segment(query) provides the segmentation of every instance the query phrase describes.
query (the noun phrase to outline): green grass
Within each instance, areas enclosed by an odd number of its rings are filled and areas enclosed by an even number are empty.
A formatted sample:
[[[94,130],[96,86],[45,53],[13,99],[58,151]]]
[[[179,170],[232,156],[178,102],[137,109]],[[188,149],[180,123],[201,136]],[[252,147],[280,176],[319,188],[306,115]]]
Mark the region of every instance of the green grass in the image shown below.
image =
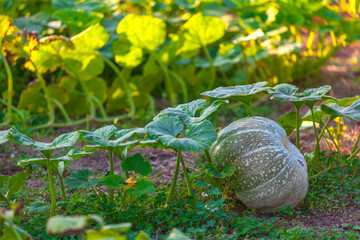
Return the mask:
[[[76,215],[97,214],[102,216],[107,223],[133,222],[133,226],[129,234],[130,239],[134,239],[136,234],[142,230],[148,233],[152,239],[164,239],[173,227],[178,228],[194,239],[332,239],[358,239],[360,235],[360,225],[358,220],[360,216],[360,176],[352,174],[356,167],[335,169],[310,181],[309,190],[306,197],[297,208],[286,207],[276,212],[264,214],[257,211],[248,209],[244,206],[229,193],[224,200],[218,189],[210,185],[211,180],[203,170],[191,173],[191,179],[194,184],[197,199],[186,197],[186,183],[181,183],[173,201],[167,208],[163,207],[166,200],[166,193],[170,186],[158,186],[156,195],[145,195],[125,211],[118,210],[117,204],[107,204],[107,195],[101,194],[102,201],[100,202],[92,191],[68,191],[70,204],[60,208],[63,215]],[[58,239],[62,236],[50,236],[46,233],[45,227],[48,217],[48,212],[40,213],[30,213],[26,207],[15,222],[29,232],[32,236],[42,239]],[[23,200],[24,206],[29,206],[31,202],[40,200],[49,201],[41,198],[47,187],[43,168],[34,168],[35,173],[30,179],[44,182],[42,187],[36,188],[29,185],[17,196],[17,200]],[[311,175],[315,169],[310,163],[309,170]],[[191,208],[193,200],[196,202],[196,209]],[[201,159],[197,166],[201,169],[203,164]],[[63,237],[67,239],[78,239],[75,237]],[[57,190],[60,196],[60,189]]]

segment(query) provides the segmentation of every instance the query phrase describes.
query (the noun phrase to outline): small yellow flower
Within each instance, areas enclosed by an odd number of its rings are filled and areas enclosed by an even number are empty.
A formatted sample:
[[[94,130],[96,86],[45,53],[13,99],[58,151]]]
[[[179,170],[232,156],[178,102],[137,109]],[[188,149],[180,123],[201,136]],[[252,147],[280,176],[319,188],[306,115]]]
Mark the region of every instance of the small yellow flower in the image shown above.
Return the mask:
[[[137,181],[135,181],[133,177],[132,177],[128,179],[124,182],[128,183],[125,187],[124,185],[124,189],[127,190],[131,188]]]

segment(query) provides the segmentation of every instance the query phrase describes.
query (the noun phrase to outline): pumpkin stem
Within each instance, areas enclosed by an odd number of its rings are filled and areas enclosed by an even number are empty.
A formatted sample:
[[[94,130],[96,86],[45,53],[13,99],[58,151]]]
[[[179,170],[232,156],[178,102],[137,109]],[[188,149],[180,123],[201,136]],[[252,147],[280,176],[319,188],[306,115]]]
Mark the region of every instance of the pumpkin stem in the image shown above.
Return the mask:
[[[183,169],[186,182],[188,190],[189,195],[190,197],[193,193],[193,192],[190,179],[185,165],[182,154],[181,153],[180,151],[180,161]]]
[[[314,132],[315,136],[316,144],[314,152],[314,161],[317,162],[318,162],[319,157],[318,155],[320,151],[319,137],[315,123],[315,118],[314,114],[313,107],[310,107],[313,123]]]
[[[181,155],[181,151],[179,149],[178,151],[177,160],[174,174],[170,190],[169,194],[167,198],[166,203],[170,202],[172,200],[175,190],[177,183],[177,182],[179,171]]]

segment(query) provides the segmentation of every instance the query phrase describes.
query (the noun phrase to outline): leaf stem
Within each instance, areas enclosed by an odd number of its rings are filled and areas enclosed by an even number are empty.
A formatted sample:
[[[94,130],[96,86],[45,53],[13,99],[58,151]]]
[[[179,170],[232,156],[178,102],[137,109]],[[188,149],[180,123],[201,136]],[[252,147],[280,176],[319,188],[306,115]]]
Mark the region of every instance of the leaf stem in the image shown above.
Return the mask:
[[[182,153],[180,151],[180,160],[183,170],[187,186],[188,190],[189,196],[192,196],[193,192],[193,191],[190,179],[188,174],[187,169],[185,165],[185,163],[183,159]]]
[[[3,199],[6,203],[8,206],[9,207],[11,207],[11,203],[7,197],[0,191],[0,199]]]
[[[213,60],[210,55],[210,54],[206,45],[202,45],[202,48],[207,59],[209,61],[211,73],[212,74],[212,78],[208,81],[210,82],[208,90],[212,90],[214,87],[216,79],[216,70],[213,64]]]
[[[130,107],[130,111],[128,115],[133,118],[136,112],[136,106],[130,91],[128,87],[128,85],[122,73],[117,66],[117,65],[110,60],[99,54],[99,55],[113,70],[117,75],[119,78],[124,90],[126,95],[129,102]]]
[[[247,105],[247,106],[250,111],[251,116],[254,117],[255,115],[251,105],[251,103]]]
[[[319,156],[318,156],[320,149],[319,138],[315,123],[315,118],[313,108],[313,106],[310,107],[312,117],[313,127],[315,136],[316,144],[314,152],[314,161],[317,162],[318,162]]]
[[[209,163],[212,163],[211,157],[208,150],[209,149],[205,149],[204,152],[207,159]]]
[[[297,149],[301,150],[300,149],[300,143],[299,145],[300,139],[300,122],[301,118],[300,113],[300,108],[298,107],[294,104],[294,106],[296,110],[296,145]]]
[[[176,99],[176,95],[174,91],[170,75],[168,68],[163,64],[154,51],[151,51],[150,53],[154,58],[159,65],[163,72],[165,77],[165,84],[167,89],[167,93],[171,104],[175,106],[177,102]]]
[[[3,53],[2,49],[2,45],[0,42],[0,57],[2,60],[5,67],[6,72],[8,80],[8,87],[7,106],[7,118],[5,122],[0,125],[6,125],[10,123],[12,118],[12,104],[13,86],[13,76],[9,65]]]
[[[329,116],[329,117],[326,122],[319,135],[319,139],[321,139],[324,133],[327,128],[327,127],[332,120],[334,120],[334,117],[333,116]]]
[[[62,174],[58,175],[61,188],[62,196],[64,202],[67,202],[68,201],[65,188],[63,178],[61,175]]]
[[[114,166],[113,155],[113,151],[110,151],[110,175],[114,175]],[[114,189],[110,189],[109,196],[109,203],[113,203],[114,197]]]
[[[359,134],[352,149],[351,153],[352,153],[356,151],[356,148],[360,139],[360,134]]]
[[[56,205],[56,194],[55,190],[54,181],[52,174],[52,168],[50,158],[47,158],[47,168],[48,174],[49,186],[51,198],[51,207],[50,216],[54,216],[55,215]]]
[[[181,152],[182,151],[178,150],[177,159],[176,165],[172,182],[169,194],[167,198],[166,203],[170,202],[172,199],[176,188],[177,182],[179,171],[180,164],[181,158]]]

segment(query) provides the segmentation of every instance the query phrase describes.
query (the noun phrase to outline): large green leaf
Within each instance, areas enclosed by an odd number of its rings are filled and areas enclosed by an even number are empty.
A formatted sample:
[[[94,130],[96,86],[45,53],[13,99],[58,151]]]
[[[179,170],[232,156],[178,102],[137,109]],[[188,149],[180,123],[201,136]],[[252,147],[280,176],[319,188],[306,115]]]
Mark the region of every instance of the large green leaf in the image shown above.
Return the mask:
[[[360,99],[358,99],[358,100],[351,104],[351,105],[344,107],[339,106],[338,104],[334,103],[325,104],[321,105],[321,110],[330,115],[336,117],[343,116],[359,121],[360,119]]]
[[[76,51],[82,52],[86,52],[101,48],[107,43],[109,39],[109,35],[106,30],[103,26],[99,24],[96,24],[91,26],[79,34],[78,34],[70,39],[73,43]]]
[[[18,144],[25,145],[31,145],[35,143],[36,142],[29,137],[24,134],[20,133],[16,127],[12,127],[9,132],[9,140],[17,142]]]
[[[226,25],[220,18],[212,16],[205,16],[201,13],[197,13],[190,18],[183,26],[183,30],[182,35],[184,39],[183,45],[181,47],[177,52],[177,54],[190,51],[195,50],[212,43],[220,39],[224,35],[225,31]]]
[[[323,111],[322,111],[320,107],[316,106],[313,109],[315,122],[317,123],[324,124],[328,115]],[[302,118],[302,122],[307,121],[312,122],[313,120],[312,115],[310,109]]]
[[[20,172],[10,177],[8,181],[7,186],[8,190],[5,196],[8,198],[8,197],[22,189],[26,184],[26,179],[31,175],[32,171],[33,170],[29,169],[23,172]]]
[[[224,178],[229,177],[233,175],[236,169],[236,167],[232,165],[229,165],[224,168],[221,172],[217,171],[214,165],[210,163],[206,163],[205,168],[208,173],[211,177],[218,178]]]
[[[196,152],[202,151],[209,147],[217,138],[217,134],[214,128],[211,123],[207,120],[197,123],[192,123],[188,124],[186,129],[187,130],[183,131],[184,127],[183,123],[179,119],[175,117],[168,116],[164,116],[156,119],[145,127],[150,137],[154,139],[159,139],[163,145],[170,147],[177,150]],[[180,133],[182,133],[185,137],[181,138]]]
[[[88,169],[83,168],[71,173],[69,177],[65,179],[65,185],[71,188],[80,188],[85,187],[83,188],[88,188],[96,186],[99,182],[100,180],[96,178],[89,179],[89,178],[93,173]]]
[[[117,128],[113,125],[108,125],[98,129],[93,132],[82,130],[79,131],[80,137],[81,139],[85,140],[94,144],[96,144],[102,147],[108,147],[109,145],[109,139],[114,135],[117,130]]]
[[[118,25],[117,29],[117,33],[120,34],[124,33],[133,46],[150,50],[154,50],[162,44],[164,43],[166,36],[166,24],[162,19],[150,16],[143,15],[143,16],[138,15],[134,14],[128,14]]]
[[[50,159],[52,171],[56,173],[58,175],[62,175],[63,168],[67,165],[73,161],[74,160],[70,157],[64,156],[62,157],[56,158],[52,158]],[[33,158],[29,159],[25,159],[18,162],[18,165],[22,167],[34,164],[41,165],[47,168],[48,167],[46,158]]]
[[[135,154],[131,156],[126,158],[122,163],[121,166],[123,171],[133,171],[136,173],[138,173],[144,176],[147,176],[153,172],[150,162],[143,157],[140,153],[135,153]]]
[[[290,136],[292,132],[296,129],[296,117],[297,113],[295,112],[289,112],[281,116],[277,121],[277,123],[284,128],[287,134],[287,136]],[[300,127],[302,123],[302,119],[300,119],[300,125],[299,125]]]
[[[298,88],[292,85],[288,84],[280,84],[272,88],[268,88],[267,90],[272,96],[275,99],[283,101],[288,101],[292,103],[299,108],[303,105],[305,104],[310,107],[314,107],[315,103],[323,99],[334,99],[329,96],[324,95],[331,90],[331,86],[327,85],[322,86],[317,88],[313,88],[307,89],[303,92],[301,93],[297,93]]]
[[[112,50],[114,55],[115,61],[115,62],[121,66],[132,68],[133,68],[139,65],[142,61],[143,55],[143,51],[141,47],[139,47],[132,45],[130,41],[127,38],[125,34],[120,34],[118,39],[114,40],[112,46]]]
[[[219,106],[225,103],[229,102],[225,100],[218,100],[214,101],[211,105],[207,107],[206,100],[202,99],[198,99],[188,103],[178,105],[177,107],[173,108],[167,108],[163,110],[158,114],[156,118],[163,116],[173,116],[177,117],[182,121],[186,123],[195,122],[199,122],[204,120],[219,108]]]
[[[76,161],[77,160],[84,156],[93,154],[93,152],[79,150],[77,149],[71,149],[67,154],[66,156],[71,158]]]
[[[250,104],[252,99],[255,94],[267,90],[264,86],[268,83],[264,81],[263,82],[253,83],[255,84],[244,85],[240,85],[228,87],[219,87],[213,90],[201,93],[201,95],[208,96],[214,98],[226,99],[229,98],[235,98],[244,103],[248,105]]]
[[[40,40],[39,48],[35,50],[31,51],[31,55],[30,57],[36,68],[40,73],[45,73],[48,71],[54,71],[59,67],[62,65],[62,59],[60,55],[60,49],[67,44],[68,44],[65,39],[58,36],[57,39],[54,39],[47,41],[46,38]]]

